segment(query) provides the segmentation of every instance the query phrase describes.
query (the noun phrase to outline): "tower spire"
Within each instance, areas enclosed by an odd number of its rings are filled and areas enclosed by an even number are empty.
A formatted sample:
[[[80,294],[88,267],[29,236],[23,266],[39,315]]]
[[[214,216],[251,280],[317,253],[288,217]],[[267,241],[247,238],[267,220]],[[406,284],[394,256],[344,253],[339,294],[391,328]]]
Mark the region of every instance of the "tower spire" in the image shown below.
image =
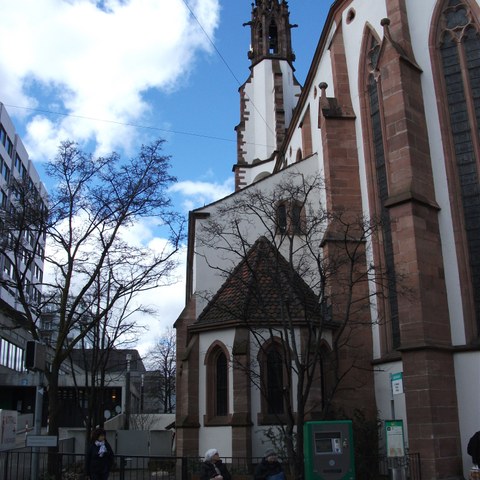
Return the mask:
[[[256,0],[252,5],[251,21],[243,25],[250,25],[251,29],[251,46],[248,56],[253,66],[266,58],[287,60],[292,66],[295,59],[291,43],[291,28],[298,26],[289,23],[289,12],[287,0]]]
[[[293,63],[295,56],[292,49],[291,28],[297,26],[289,24],[289,12],[287,0],[256,0],[252,5],[251,20],[245,24],[251,27],[251,44],[249,54],[251,62],[249,79],[239,88],[240,98],[240,122],[235,128],[237,135],[237,162],[234,166],[236,191],[272,173],[294,111],[301,89],[294,75]]]

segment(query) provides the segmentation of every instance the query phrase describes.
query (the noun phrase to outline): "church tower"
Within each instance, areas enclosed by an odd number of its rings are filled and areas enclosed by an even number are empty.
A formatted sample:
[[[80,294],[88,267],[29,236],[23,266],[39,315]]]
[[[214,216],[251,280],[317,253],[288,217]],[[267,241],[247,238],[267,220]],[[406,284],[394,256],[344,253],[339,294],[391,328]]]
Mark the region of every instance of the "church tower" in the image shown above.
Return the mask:
[[[251,28],[251,44],[248,56],[251,62],[249,79],[239,88],[240,98],[240,122],[235,129],[237,133],[237,162],[234,166],[236,191],[272,173],[276,155],[285,137],[301,88],[294,75],[293,63],[295,56],[292,49],[291,29],[297,25],[290,24],[288,4],[286,0],[256,0],[252,6],[251,20],[243,25]]]

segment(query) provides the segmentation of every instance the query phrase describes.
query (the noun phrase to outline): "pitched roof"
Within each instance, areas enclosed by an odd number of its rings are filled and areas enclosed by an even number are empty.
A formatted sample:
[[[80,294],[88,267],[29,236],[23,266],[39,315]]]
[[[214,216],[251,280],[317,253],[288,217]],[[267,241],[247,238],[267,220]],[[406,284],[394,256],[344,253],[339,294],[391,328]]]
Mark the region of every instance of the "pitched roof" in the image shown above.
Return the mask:
[[[318,302],[318,297],[269,240],[264,237],[260,237],[233,271],[200,315],[195,325],[199,326],[214,323],[253,323],[257,325],[263,325],[283,322],[286,318],[296,321],[320,319],[320,306]]]

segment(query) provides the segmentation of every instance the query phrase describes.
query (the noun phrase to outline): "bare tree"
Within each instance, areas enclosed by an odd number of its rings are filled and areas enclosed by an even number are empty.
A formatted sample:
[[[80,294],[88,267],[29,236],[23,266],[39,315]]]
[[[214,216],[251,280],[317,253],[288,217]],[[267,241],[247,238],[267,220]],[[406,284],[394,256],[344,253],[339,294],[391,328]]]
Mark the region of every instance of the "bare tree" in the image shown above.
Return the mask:
[[[110,360],[113,349],[126,349],[133,348],[135,340],[142,327],[135,322],[134,317],[139,314],[150,314],[154,312],[148,307],[141,306],[131,307],[134,295],[125,298],[112,309],[108,316],[104,316],[101,321],[94,321],[95,317],[99,316],[102,309],[102,299],[98,298],[94,309],[91,313],[90,322],[96,324],[82,340],[80,346],[71,351],[69,358],[72,363],[72,375],[77,391],[86,392],[87,406],[84,405],[84,397],[78,396],[79,403],[78,407],[83,413],[83,420],[86,430],[86,445],[89,441],[91,430],[97,425],[103,426],[105,420],[106,400],[106,388],[112,379],[112,367]],[[85,373],[83,382],[78,384],[73,363],[79,364]],[[115,373],[118,377],[118,364],[115,364]],[[109,290],[109,285],[106,291],[108,296]],[[124,368],[127,369],[126,358]]]
[[[27,181],[11,181],[9,199],[2,220],[2,241],[0,253],[11,263],[11,275],[2,277],[3,285],[16,295],[24,317],[24,324],[35,339],[40,339],[39,318],[47,305],[53,306],[58,324],[50,367],[45,373],[48,383],[49,411],[49,428],[52,435],[58,434],[58,379],[60,370],[72,350],[77,347],[118,309],[126,308],[121,318],[128,317],[139,293],[167,284],[172,281],[171,274],[176,264],[176,256],[183,233],[183,223],[171,207],[168,188],[176,179],[168,173],[169,157],[162,154],[162,139],[141,147],[138,154],[129,160],[123,160],[115,153],[97,159],[81,150],[74,142],[68,141],[61,144],[55,159],[45,167],[53,186],[47,207],[39,196],[38,191]],[[142,220],[154,222],[168,239],[161,251],[155,251],[137,242],[128,241],[128,231]],[[45,255],[45,263],[51,271],[51,275],[31,281],[29,277],[39,255]],[[30,296],[32,288],[43,289],[43,298]],[[46,237],[49,246],[45,252],[41,248]],[[133,309],[143,309],[137,305]]]
[[[279,425],[288,456],[293,460],[297,478],[303,475],[303,423],[309,419],[330,419],[343,410],[351,415],[356,408],[362,408],[370,419],[375,417],[374,400],[365,405],[358,405],[358,397],[368,398],[373,390],[373,372],[370,365],[371,345],[371,306],[386,283],[387,274],[374,268],[368,260],[368,246],[379,231],[380,224],[353,212],[329,212],[322,202],[325,192],[320,178],[291,173],[275,185],[261,182],[216,205],[197,231],[197,252],[212,269],[227,280],[219,292],[203,292],[207,306],[199,318],[244,327],[248,330],[251,353],[247,360],[239,362],[234,359],[232,367],[247,373],[250,382],[259,389],[272,423]],[[264,357],[264,362],[255,359]]]
[[[156,339],[155,346],[149,350],[146,361],[148,369],[158,374],[155,378],[158,384],[152,393],[156,392],[159,398],[160,407],[160,411],[164,413],[170,413],[174,412],[175,406],[175,390],[176,368],[176,337],[173,328],[168,328],[161,336]]]

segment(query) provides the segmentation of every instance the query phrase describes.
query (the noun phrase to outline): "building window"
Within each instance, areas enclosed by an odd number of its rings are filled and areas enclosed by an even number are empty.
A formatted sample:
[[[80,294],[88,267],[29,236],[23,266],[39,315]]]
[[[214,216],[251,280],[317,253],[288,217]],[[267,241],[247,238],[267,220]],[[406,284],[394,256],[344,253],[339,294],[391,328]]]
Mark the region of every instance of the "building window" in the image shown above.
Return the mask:
[[[278,33],[277,26],[274,20],[272,20],[269,27],[269,38],[268,42],[269,48],[269,53],[272,54],[277,54],[278,52]]]
[[[305,158],[313,154],[312,134],[311,117],[310,110],[310,106],[308,106],[307,110],[300,124],[302,141],[302,147],[304,158]]]
[[[6,209],[7,205],[7,195],[4,191],[0,189],[0,205],[2,209]]]
[[[5,146],[6,142],[7,135],[6,132],[5,128],[1,125],[0,126],[0,143]]]
[[[13,143],[7,134],[5,147],[9,156],[12,157],[13,153]]]
[[[287,203],[283,202],[277,206],[277,229],[278,233],[283,234],[287,233],[287,224],[288,226],[287,217]]]
[[[297,162],[301,161],[303,157],[302,150],[300,149],[298,149],[296,155],[296,162]]]
[[[287,400],[286,396],[291,394],[288,384],[288,373],[283,345],[279,339],[273,339],[261,349],[258,356],[258,360],[260,368],[261,411],[258,417],[258,423],[263,425],[276,424],[285,420]]]
[[[216,377],[215,388],[216,392],[215,413],[216,416],[224,416],[228,414],[228,371],[227,360],[226,356],[223,352],[219,352],[216,361]]]
[[[224,345],[219,342],[215,342],[210,348],[205,358],[207,384],[206,393],[206,406],[205,425],[224,425],[229,423],[229,355]]]
[[[0,164],[1,174],[7,183],[9,182],[10,176],[10,169],[7,164],[3,157],[0,156]]]
[[[303,203],[296,201],[285,201],[279,203],[277,206],[276,216],[277,228],[277,233],[283,235],[301,235],[305,233],[306,226],[305,225],[305,215]]]
[[[396,273],[395,268],[392,229],[389,212],[386,203],[389,197],[388,175],[384,145],[384,134],[383,130],[380,85],[376,77],[380,48],[380,44],[374,35],[370,31],[366,37],[366,50],[365,95],[367,115],[365,119],[368,123],[367,129],[370,133],[370,154],[369,165],[372,181],[371,187],[373,194],[372,203],[375,209],[372,214],[381,218],[382,226],[381,243],[376,253],[381,257],[380,263],[385,265],[386,275],[386,288],[384,294],[383,314],[388,321],[389,329],[389,340],[387,350],[400,347],[400,336]]]
[[[271,347],[267,353],[266,378],[266,390],[268,414],[284,414],[284,401],[283,396],[284,392],[283,365],[283,360],[281,355],[275,347]]]
[[[450,0],[443,3],[437,29],[437,48],[442,88],[441,96],[445,99],[446,111],[443,120],[446,124],[443,130],[450,138],[451,150],[446,152],[447,168],[452,196],[459,200],[452,202],[458,213],[453,217],[456,223],[457,243],[466,254],[460,254],[460,258],[468,258],[462,268],[464,272],[462,282],[470,294],[465,298],[471,298],[472,324],[476,325],[477,337],[480,333],[480,248],[480,189],[479,176],[480,160],[478,156],[480,151],[480,40],[479,25],[469,2],[464,0]]]
[[[3,338],[0,338],[0,365],[9,369],[19,371],[24,371],[24,350],[18,346]]]

